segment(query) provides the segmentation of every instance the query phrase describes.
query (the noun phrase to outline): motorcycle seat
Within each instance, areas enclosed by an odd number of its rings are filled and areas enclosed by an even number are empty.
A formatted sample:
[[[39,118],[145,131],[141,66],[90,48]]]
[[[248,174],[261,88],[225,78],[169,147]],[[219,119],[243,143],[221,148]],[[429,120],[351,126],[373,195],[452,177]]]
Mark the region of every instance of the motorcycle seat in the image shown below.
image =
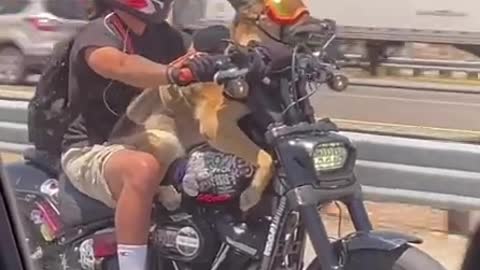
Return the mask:
[[[67,227],[75,227],[90,224],[95,222],[104,221],[111,219],[113,219],[114,213],[114,209],[111,209],[101,202],[87,196],[74,187],[70,180],[69,180],[63,172],[59,178],[60,183],[59,200],[59,210],[63,224]]]
[[[59,160],[53,157],[46,152],[45,151],[37,150],[36,148],[32,147],[31,148],[27,148],[23,153],[23,157],[26,161],[30,162],[42,170],[51,175],[57,175],[60,170],[60,167]]]
[[[91,198],[84,194],[74,187],[70,180],[69,180],[63,172],[59,178],[60,185],[59,200],[60,214],[64,225],[71,228],[97,222],[113,220],[114,214],[114,209],[109,208],[101,202]],[[165,177],[164,181],[162,181],[162,185],[175,185],[183,175],[179,174],[179,167],[185,166],[185,159],[177,159],[170,167]]]
[[[61,167],[59,159],[53,157],[44,151],[32,147],[24,150],[23,155],[24,159],[51,177],[58,178],[60,190],[58,196],[60,215],[63,223],[67,228],[91,223],[96,221],[103,220],[113,217],[113,210],[109,208],[102,203],[87,196],[76,189],[67,178],[65,174],[61,172]]]

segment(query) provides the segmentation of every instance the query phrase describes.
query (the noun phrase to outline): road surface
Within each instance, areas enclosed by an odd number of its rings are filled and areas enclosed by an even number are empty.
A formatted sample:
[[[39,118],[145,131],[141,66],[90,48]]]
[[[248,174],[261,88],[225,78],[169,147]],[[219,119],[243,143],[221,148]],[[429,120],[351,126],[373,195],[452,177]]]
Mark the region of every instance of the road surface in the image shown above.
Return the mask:
[[[385,123],[397,125],[404,125],[456,130],[471,130],[480,132],[480,94],[468,94],[411,90],[358,86],[350,86],[346,91],[338,93],[322,87],[312,98],[313,105],[319,115],[342,119],[366,122]]]

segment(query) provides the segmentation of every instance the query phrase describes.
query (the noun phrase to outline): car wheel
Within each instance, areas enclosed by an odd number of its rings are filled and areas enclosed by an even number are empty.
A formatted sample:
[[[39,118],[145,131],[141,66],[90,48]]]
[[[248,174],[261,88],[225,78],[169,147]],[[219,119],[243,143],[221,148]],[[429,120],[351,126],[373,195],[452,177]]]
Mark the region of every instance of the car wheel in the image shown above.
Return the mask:
[[[19,84],[23,82],[25,78],[26,74],[25,65],[25,58],[22,52],[17,48],[12,46],[8,46],[0,49],[0,84]]]

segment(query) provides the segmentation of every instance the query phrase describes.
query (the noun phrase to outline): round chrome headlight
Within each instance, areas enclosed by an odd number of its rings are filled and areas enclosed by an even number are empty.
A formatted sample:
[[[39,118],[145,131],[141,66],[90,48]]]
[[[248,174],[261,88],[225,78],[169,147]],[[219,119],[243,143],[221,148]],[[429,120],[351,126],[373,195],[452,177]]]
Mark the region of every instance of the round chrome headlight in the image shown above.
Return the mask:
[[[312,153],[312,157],[315,170],[318,172],[323,172],[335,170],[343,168],[347,160],[348,156],[348,151],[346,147],[343,143],[335,142],[328,143],[321,143],[315,146]]]

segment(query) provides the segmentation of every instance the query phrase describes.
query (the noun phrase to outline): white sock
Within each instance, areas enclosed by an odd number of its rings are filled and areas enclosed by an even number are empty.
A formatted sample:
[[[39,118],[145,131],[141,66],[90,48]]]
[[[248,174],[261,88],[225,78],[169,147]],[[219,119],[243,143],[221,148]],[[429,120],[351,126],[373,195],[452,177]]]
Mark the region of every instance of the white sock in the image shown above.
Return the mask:
[[[128,245],[118,244],[117,249],[118,258],[119,264],[119,270],[146,270],[147,258],[147,245]]]

